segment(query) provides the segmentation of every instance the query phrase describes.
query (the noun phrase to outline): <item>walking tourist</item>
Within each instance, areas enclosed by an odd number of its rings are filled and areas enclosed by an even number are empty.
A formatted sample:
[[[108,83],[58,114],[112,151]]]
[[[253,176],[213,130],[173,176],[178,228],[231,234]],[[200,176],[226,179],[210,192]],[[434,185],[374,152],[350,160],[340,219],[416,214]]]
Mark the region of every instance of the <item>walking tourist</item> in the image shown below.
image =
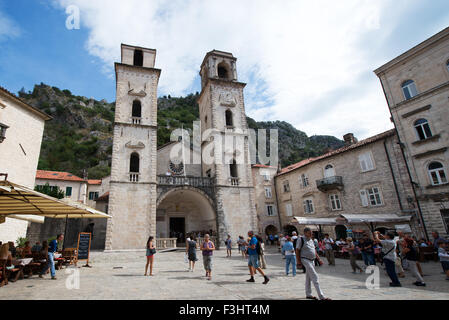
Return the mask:
[[[242,248],[244,240],[242,236],[239,236],[237,241],[239,253],[241,253],[243,251]]]
[[[273,245],[274,245],[275,238],[274,238],[273,234],[271,234],[267,237],[269,237],[270,244]]]
[[[379,233],[381,232],[375,231],[373,236],[375,237],[374,242],[382,244],[382,249],[383,261],[385,265],[386,271],[392,282],[390,284],[391,287],[401,287],[401,284],[396,273],[395,267],[396,255],[396,248],[397,244],[394,240],[394,234],[389,231],[385,237]]]
[[[314,260],[317,259],[321,265],[323,264],[315,248],[314,242],[312,238],[312,232],[310,228],[304,228],[304,235],[299,238],[297,242],[296,253],[297,265],[306,267],[306,275],[305,290],[307,299],[318,300],[331,300],[325,297],[320,287],[319,282],[318,275],[315,270],[314,265]],[[318,295],[318,298],[312,295],[311,283],[313,283]]]
[[[446,280],[449,280],[449,254],[447,250],[447,244],[445,241],[441,240],[437,243],[439,245],[438,254],[444,273],[445,271],[446,276]]]
[[[204,241],[201,247],[201,249],[203,257],[203,262],[204,268],[206,272],[206,276],[208,280],[211,280],[212,278],[211,274],[212,270],[212,261],[213,251],[215,250],[215,246],[213,242],[211,241],[210,240],[210,236],[211,235],[207,234],[204,237]]]
[[[284,258],[285,260],[285,256],[286,255],[282,254],[282,248],[284,245],[286,241],[286,235],[285,237],[282,233],[280,236],[279,242],[280,240],[279,247],[279,248],[281,252],[283,260]]]
[[[405,244],[404,243],[404,234],[400,231],[397,236],[393,239],[396,241],[396,259],[395,264],[397,272],[399,278],[404,278],[405,274],[403,266],[403,257],[402,248]]]
[[[146,253],[147,261],[145,269],[145,273],[144,276],[147,276],[148,266],[150,266],[150,276],[153,276],[153,272],[154,254],[156,253],[156,249],[154,245],[154,237],[152,236],[150,236],[147,242],[146,249]]]
[[[197,258],[196,252],[197,248],[197,244],[196,240],[194,236],[191,236],[190,240],[187,242],[186,251],[189,264],[189,271],[193,272],[194,270],[195,263],[198,259]]]
[[[363,270],[357,263],[357,257],[360,252],[359,248],[356,246],[351,237],[349,237],[345,240],[347,241],[346,248],[347,252],[348,251],[350,259],[350,264],[354,274],[357,273],[357,269],[362,274]]]
[[[248,252],[248,265],[251,277],[247,282],[255,282],[254,278],[254,274],[258,272],[264,277],[264,281],[263,284],[267,284],[269,280],[269,279],[262,270],[259,265],[259,258],[258,258],[260,251],[260,244],[253,232],[254,231],[250,231],[249,230],[248,235],[250,239],[247,250]]]
[[[369,238],[368,234],[365,233],[362,239],[359,240],[359,246],[361,250],[362,257],[366,266],[373,265],[375,265],[374,248],[374,241]]]
[[[427,286],[424,282],[423,278],[418,269],[418,254],[413,239],[409,238],[405,238],[404,241],[402,251],[405,255],[404,257],[407,262],[408,260],[409,264],[410,270],[417,280],[414,284],[414,285],[419,286]]]
[[[260,236],[256,236],[257,240],[259,241],[260,249],[258,257],[260,267],[263,269],[266,269],[266,264],[264,250],[265,252],[265,246],[263,242],[263,240]]]
[[[56,239],[51,241],[48,247],[47,256],[47,263],[39,275],[40,278],[43,278],[43,275],[47,273],[47,272],[50,267],[51,277],[52,280],[56,280],[55,264],[54,259],[54,254],[57,252],[58,248],[58,242],[60,242],[63,240],[64,236],[63,234],[58,234]]]
[[[325,246],[325,253],[326,259],[327,259],[330,266],[335,266],[335,257],[333,248],[334,242],[334,240],[333,239],[329,237],[329,234],[325,234],[324,242]]]
[[[228,235],[226,241],[225,239],[225,243],[227,251],[227,257],[231,257],[232,253],[232,242],[231,237],[232,236]]]
[[[295,248],[292,241],[292,238],[287,237],[287,240],[282,249],[282,251],[286,258],[285,267],[287,277],[289,273],[290,264],[292,267],[292,275],[296,277],[296,259]]]

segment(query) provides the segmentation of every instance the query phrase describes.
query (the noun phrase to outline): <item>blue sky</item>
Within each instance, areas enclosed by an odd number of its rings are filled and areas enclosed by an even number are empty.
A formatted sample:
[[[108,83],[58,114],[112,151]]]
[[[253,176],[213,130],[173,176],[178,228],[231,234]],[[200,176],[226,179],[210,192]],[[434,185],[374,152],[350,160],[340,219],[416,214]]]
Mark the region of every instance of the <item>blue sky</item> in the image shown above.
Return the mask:
[[[245,92],[245,104],[248,115],[258,120],[285,120],[309,134],[331,134],[339,137],[348,132],[353,132],[361,139],[391,128],[387,106],[378,80],[372,71],[381,65],[441,30],[449,25],[449,3],[445,0],[378,0],[308,1],[300,0],[270,1],[266,0],[228,1],[224,9],[222,1],[178,0],[127,0],[48,0],[0,0],[0,85],[15,93],[23,87],[28,91],[40,82],[71,90],[74,94],[115,101],[115,82],[112,63],[120,58],[120,43],[129,43],[158,49],[156,67],[163,69],[158,94],[183,95],[200,90],[198,69],[206,52],[216,49],[232,52],[238,58],[237,67],[240,80],[248,83]],[[68,5],[75,5],[80,9],[81,29],[69,31],[65,26],[67,15],[64,11]]]

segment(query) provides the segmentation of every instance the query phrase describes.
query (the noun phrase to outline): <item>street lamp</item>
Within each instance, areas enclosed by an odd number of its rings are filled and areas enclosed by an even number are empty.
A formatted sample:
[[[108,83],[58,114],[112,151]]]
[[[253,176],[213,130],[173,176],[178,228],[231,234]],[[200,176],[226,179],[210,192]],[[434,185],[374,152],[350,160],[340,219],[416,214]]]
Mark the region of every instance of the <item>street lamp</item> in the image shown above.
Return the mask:
[[[0,143],[2,143],[6,137],[6,131],[9,127],[4,124],[0,123]]]

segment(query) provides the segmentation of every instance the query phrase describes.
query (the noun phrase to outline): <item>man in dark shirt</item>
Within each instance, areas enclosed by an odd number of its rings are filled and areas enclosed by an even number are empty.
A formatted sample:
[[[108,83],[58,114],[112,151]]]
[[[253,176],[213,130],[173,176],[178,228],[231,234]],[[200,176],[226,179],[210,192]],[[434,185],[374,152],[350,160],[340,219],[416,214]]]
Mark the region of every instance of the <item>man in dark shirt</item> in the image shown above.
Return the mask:
[[[373,246],[374,244],[373,240],[371,240],[367,234],[364,234],[363,239],[359,244],[360,245],[362,257],[366,266],[373,265],[377,264],[375,262],[374,250]]]
[[[52,280],[56,280],[55,267],[54,258],[54,254],[57,252],[58,248],[58,242],[64,241],[63,240],[64,236],[63,234],[59,234],[55,240],[50,241],[50,243],[48,249],[47,263],[46,265],[39,276],[41,278],[43,278],[43,276],[47,271],[50,267],[51,277]]]

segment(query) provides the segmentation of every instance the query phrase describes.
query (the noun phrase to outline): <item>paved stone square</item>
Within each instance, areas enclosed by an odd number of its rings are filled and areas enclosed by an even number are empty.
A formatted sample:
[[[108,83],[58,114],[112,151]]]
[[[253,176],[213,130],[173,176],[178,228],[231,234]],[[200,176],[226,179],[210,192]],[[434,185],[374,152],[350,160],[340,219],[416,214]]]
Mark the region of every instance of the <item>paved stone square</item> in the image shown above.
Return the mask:
[[[57,271],[58,280],[41,279],[36,276],[16,282],[0,288],[0,299],[151,299],[181,299],[194,300],[217,299],[233,300],[274,299],[305,299],[304,285],[306,276],[299,272],[295,278],[284,275],[284,262],[276,248],[269,247],[266,254],[267,266],[266,272],[271,280],[266,286],[262,284],[263,279],[259,274],[256,278],[256,283],[245,283],[249,277],[246,261],[234,250],[235,257],[226,258],[226,250],[216,251],[214,255],[212,281],[206,280],[201,259],[197,264],[195,272],[188,272],[183,251],[167,252],[158,252],[155,257],[155,277],[143,277],[146,259],[143,252],[117,252],[111,253],[91,252],[91,268],[77,268],[80,272],[80,288],[71,290],[66,288],[66,280],[70,276],[65,269]],[[449,299],[449,281],[446,281],[440,263],[430,262],[422,264],[427,287],[416,287],[412,284],[415,280],[409,272],[402,281],[403,288],[388,288],[389,278],[381,271],[381,288],[377,290],[368,290],[365,285],[367,274],[352,274],[348,260],[336,259],[336,267],[324,266],[317,268],[324,293],[334,300],[399,299]]]

